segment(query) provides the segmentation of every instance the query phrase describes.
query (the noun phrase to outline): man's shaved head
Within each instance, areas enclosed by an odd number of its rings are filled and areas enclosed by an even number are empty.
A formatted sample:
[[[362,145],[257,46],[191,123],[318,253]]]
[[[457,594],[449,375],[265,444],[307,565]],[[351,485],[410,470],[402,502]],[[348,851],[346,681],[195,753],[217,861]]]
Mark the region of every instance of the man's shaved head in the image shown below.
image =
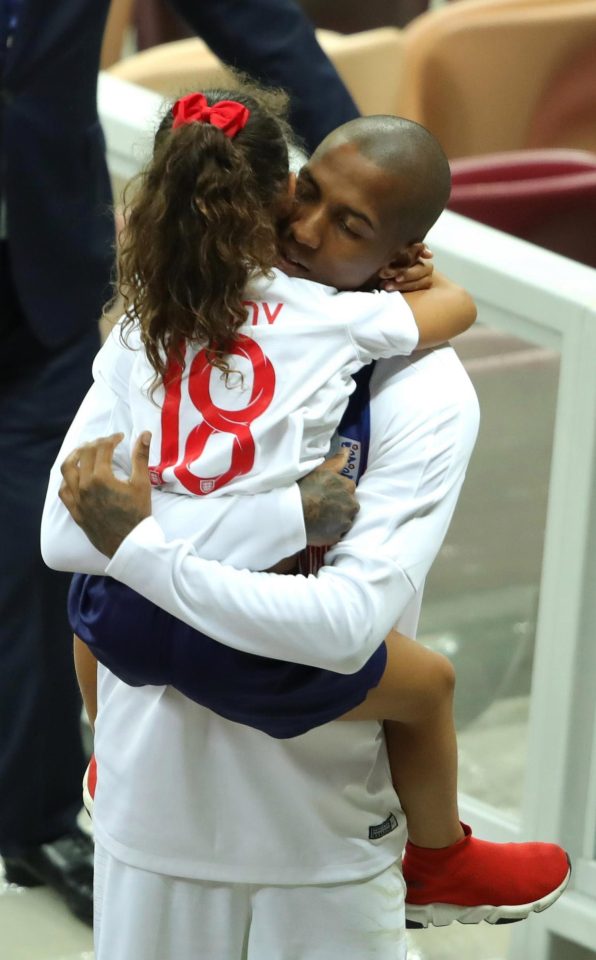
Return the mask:
[[[436,139],[426,128],[415,122],[404,118],[387,115],[378,115],[354,119],[334,130],[319,146],[313,155],[314,161],[333,149],[348,144],[355,146],[361,154],[395,179],[395,195],[393,199],[400,242],[406,244],[422,241],[445,207],[450,194],[451,182],[449,163],[442,148]]]

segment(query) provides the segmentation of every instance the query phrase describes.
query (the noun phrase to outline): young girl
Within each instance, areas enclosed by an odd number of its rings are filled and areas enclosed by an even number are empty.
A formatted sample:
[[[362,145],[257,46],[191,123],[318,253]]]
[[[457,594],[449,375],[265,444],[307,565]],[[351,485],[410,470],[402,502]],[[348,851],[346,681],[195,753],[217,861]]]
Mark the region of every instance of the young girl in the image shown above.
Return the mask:
[[[315,258],[308,267],[287,255],[282,263],[288,270],[307,269],[309,279],[288,277],[278,269],[277,222],[288,208],[288,166],[284,124],[260,94],[210,90],[178,100],[158,131],[153,157],[129,211],[120,258],[121,284],[128,306],[123,325],[126,348],[115,332],[97,357],[93,375],[114,394],[112,427],[131,437],[151,429],[150,475],[153,485],[171,498],[172,523],[182,500],[194,496],[192,536],[198,549],[229,498],[291,483],[321,463],[353,387],[352,374],[366,362],[444,341],[469,325],[476,315],[467,294],[440,278],[428,293],[411,297],[413,312],[399,294],[383,292],[340,292],[328,284],[334,270],[318,271]],[[263,660],[221,647],[219,669],[211,642],[195,633],[192,644],[172,652],[172,673],[164,680],[211,709],[277,736],[294,736],[334,718],[383,719],[394,782],[408,819],[410,840],[404,865],[410,915],[417,923],[517,919],[554,901],[568,880],[565,852],[545,843],[501,846],[476,841],[458,820],[456,789],[456,748],[452,714],[453,671],[447,661],[394,632],[360,672],[342,676],[270,660],[264,672]],[[382,170],[363,165],[362,208],[347,207],[345,228],[364,241],[357,259],[363,263],[380,233],[386,260],[375,268],[375,279],[389,280],[420,255],[423,236],[447,201],[449,168],[431,135],[414,130],[407,149],[416,153],[417,188],[425,198],[418,219],[409,212],[408,235],[369,216]],[[122,587],[100,578],[76,578],[70,602],[74,629],[93,647],[94,631],[112,629]],[[224,677],[238,671],[250,692],[250,710],[233,714],[213,697],[213,681],[223,663]],[[274,672],[295,673],[304,713],[289,723],[274,687]],[[374,131],[374,120],[357,123],[339,142],[369,159],[371,137],[384,138],[386,129]],[[254,569],[265,569],[281,558],[270,551],[268,531],[251,531],[249,519],[244,534],[254,540]],[[456,868],[462,875],[463,900],[436,907],[442,877]],[[209,671],[200,671],[192,663],[199,643],[210,644]],[[146,642],[148,633],[141,604],[137,627]],[[178,529],[187,537],[190,513],[187,509]],[[83,651],[77,644],[78,672],[84,678]],[[203,682],[203,691],[189,689],[189,677]]]

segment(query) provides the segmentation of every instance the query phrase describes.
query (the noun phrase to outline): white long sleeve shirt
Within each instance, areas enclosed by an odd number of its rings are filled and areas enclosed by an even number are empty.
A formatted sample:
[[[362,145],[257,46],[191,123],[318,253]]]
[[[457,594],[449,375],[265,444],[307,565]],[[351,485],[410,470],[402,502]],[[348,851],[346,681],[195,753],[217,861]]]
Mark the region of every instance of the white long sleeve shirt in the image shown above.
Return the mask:
[[[400,856],[406,827],[391,785],[380,724],[335,722],[290,741],[274,741],[259,732],[224,721],[168,688],[130,688],[101,668],[96,750],[101,772],[95,807],[96,835],[114,855],[131,864],[179,876],[252,883],[308,883],[341,882],[374,875]],[[450,521],[476,435],[478,412],[473,390],[454,353],[447,348],[412,359],[379,362],[371,382],[371,439],[368,468],[358,488],[361,510],[351,531],[328,557],[328,564],[317,578],[278,577],[244,571],[247,548],[243,537],[230,544],[227,568],[214,563],[219,535],[197,555],[185,540],[173,538],[157,514],[136,527],[107,566],[106,571],[201,630],[242,650],[347,671],[358,669],[394,623],[405,633],[414,635],[423,581]],[[43,534],[54,560],[67,567],[78,550],[79,569],[92,571],[98,558],[55,500],[60,475],[52,474]],[[301,539],[298,500],[279,490],[253,498],[251,519],[255,529],[268,524],[276,497],[286,497],[288,539]],[[64,454],[89,435],[109,432],[91,399],[64,443]],[[395,816],[396,829],[376,829]]]

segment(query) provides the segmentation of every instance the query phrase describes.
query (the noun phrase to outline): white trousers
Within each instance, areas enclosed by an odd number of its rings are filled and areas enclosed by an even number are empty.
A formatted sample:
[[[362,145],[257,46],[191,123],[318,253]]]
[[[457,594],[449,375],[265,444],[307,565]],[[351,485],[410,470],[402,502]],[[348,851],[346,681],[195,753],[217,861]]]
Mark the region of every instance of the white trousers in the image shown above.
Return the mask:
[[[371,879],[338,885],[278,886],[235,885],[177,878],[137,869],[117,860],[96,843],[95,876],[95,960],[406,960],[403,877],[396,865]]]

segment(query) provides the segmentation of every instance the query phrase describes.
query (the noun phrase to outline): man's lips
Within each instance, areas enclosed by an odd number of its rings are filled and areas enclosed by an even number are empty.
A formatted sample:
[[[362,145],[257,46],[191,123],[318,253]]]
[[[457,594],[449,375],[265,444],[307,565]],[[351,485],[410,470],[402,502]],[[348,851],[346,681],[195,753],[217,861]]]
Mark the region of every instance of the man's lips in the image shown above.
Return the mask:
[[[280,250],[281,259],[286,262],[289,266],[308,272],[309,268],[293,253],[295,252],[283,246]]]

